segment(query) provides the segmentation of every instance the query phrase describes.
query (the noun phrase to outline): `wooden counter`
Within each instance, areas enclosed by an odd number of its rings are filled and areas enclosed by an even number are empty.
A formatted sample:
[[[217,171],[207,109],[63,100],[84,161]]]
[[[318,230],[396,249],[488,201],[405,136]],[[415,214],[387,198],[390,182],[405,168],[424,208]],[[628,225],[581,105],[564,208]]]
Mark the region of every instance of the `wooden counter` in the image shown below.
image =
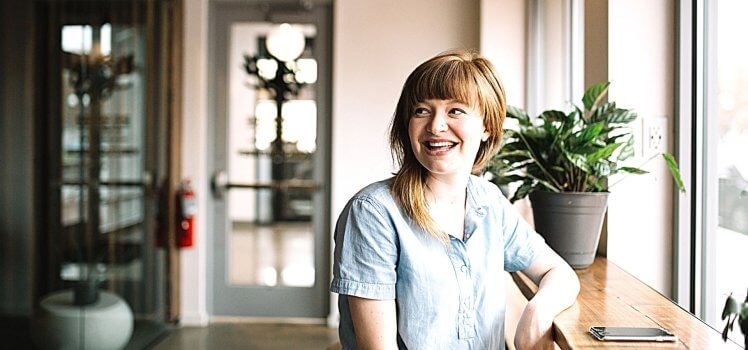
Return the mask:
[[[723,342],[720,333],[651,288],[606,259],[598,256],[589,268],[576,271],[581,283],[580,295],[574,305],[560,314],[554,321],[554,339],[561,349],[598,348],[623,348],[628,349],[661,348],[694,349],[743,349],[728,339],[728,343]],[[600,342],[588,334],[590,326],[655,327],[659,326],[669,330],[678,336],[678,342]],[[520,273],[513,273],[512,277],[522,292],[528,299],[532,297],[537,288],[530,279]]]

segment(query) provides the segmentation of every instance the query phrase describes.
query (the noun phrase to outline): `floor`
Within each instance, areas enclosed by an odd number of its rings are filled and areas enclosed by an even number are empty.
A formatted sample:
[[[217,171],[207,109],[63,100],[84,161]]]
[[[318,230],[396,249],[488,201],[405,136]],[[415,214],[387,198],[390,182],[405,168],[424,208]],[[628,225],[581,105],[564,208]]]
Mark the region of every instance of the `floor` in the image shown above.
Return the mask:
[[[319,325],[258,324],[254,323],[216,323],[204,328],[194,327],[186,327],[174,329],[170,334],[151,349],[158,350],[181,349],[249,349],[278,350],[295,349],[302,350],[309,349],[322,350],[326,349],[338,341],[337,329]]]
[[[267,226],[260,226],[233,220],[227,254],[228,270],[227,276],[230,284],[273,287],[309,287],[314,285],[314,238],[311,223],[290,223]],[[151,349],[159,350],[178,349],[261,349],[265,350],[284,349],[307,349],[324,350],[338,342],[337,329],[322,325],[292,324],[269,324],[238,322],[212,323],[209,327],[189,327],[175,328]]]

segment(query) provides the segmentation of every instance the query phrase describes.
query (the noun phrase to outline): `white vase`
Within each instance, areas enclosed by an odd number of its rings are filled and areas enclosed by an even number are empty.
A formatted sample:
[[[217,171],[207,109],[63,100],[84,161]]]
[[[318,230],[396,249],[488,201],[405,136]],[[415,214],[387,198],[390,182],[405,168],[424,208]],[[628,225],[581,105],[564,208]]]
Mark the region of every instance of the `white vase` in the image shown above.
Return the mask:
[[[132,311],[126,302],[116,294],[100,290],[99,298],[97,302],[84,306],[74,305],[73,290],[63,290],[46,295],[40,302],[40,314],[36,318],[31,331],[38,346],[44,349],[122,349],[128,342],[132,334],[134,323]]]

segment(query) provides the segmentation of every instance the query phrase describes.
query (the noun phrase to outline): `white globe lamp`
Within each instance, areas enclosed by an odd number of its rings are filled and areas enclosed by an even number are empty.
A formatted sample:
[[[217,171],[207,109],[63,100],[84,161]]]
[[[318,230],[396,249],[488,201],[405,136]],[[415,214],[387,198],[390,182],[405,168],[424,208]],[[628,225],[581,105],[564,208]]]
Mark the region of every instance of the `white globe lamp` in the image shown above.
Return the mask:
[[[301,55],[305,46],[305,38],[301,30],[287,23],[283,23],[272,28],[268,34],[266,40],[266,47],[269,53],[284,62],[291,62]]]

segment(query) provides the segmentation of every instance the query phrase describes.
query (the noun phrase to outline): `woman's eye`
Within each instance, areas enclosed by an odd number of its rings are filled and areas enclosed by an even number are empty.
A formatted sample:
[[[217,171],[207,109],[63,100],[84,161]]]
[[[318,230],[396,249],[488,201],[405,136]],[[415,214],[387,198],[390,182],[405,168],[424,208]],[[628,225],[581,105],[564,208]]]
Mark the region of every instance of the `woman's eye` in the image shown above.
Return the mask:
[[[414,115],[417,116],[425,116],[429,114],[429,113],[428,109],[424,108],[416,108],[414,112]]]
[[[466,114],[465,110],[464,110],[460,108],[452,108],[451,110],[450,108],[449,114],[454,115],[461,115]]]

